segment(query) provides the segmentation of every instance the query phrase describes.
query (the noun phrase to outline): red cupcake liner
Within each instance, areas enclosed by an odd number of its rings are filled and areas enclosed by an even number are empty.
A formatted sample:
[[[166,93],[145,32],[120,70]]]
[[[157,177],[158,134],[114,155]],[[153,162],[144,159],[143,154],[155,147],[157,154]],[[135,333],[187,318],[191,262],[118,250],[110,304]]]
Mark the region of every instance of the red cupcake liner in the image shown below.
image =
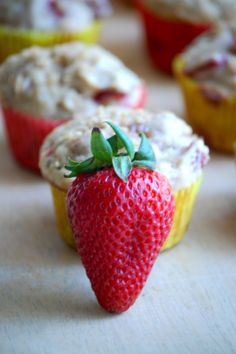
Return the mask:
[[[143,25],[145,30],[146,44],[151,59],[154,65],[158,68],[169,74],[172,74],[172,62],[175,56],[183,51],[185,47],[191,43],[196,37],[210,29],[213,26],[209,24],[194,24],[174,19],[161,17],[154,13],[143,4],[141,0],[136,0],[136,5],[143,21]]]
[[[36,172],[39,172],[39,151],[42,144],[46,136],[56,127],[64,123],[64,120],[57,120],[37,118],[23,114],[14,110],[9,108],[5,109],[3,107],[3,115],[5,123],[10,148],[13,155],[15,159],[19,164],[23,166],[31,169]]]

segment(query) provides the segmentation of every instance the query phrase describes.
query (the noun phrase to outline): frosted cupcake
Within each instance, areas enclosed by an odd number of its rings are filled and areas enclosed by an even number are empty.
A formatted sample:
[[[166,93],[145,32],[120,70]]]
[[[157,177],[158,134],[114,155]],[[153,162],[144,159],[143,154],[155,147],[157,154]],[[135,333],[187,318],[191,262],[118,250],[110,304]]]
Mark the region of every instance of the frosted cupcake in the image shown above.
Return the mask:
[[[155,66],[168,73],[172,72],[172,62],[175,56],[181,52],[191,41],[204,32],[217,25],[221,22],[234,22],[236,18],[236,2],[233,0],[222,1],[222,0],[172,0],[136,0],[137,5],[142,19],[145,31],[147,47],[151,59]]]
[[[49,48],[32,47],[15,56],[9,57],[5,63],[0,67],[0,97],[11,150],[17,161],[24,166],[38,171],[38,155],[41,144],[48,133],[57,126],[69,120],[87,117],[96,110],[97,105],[118,105],[138,108],[143,106],[146,97],[143,82],[117,58],[99,46],[86,45],[78,42],[74,42]]]
[[[99,34],[101,25],[99,19],[109,14],[111,9],[109,4],[109,0],[6,0],[0,0],[0,61],[3,61],[7,56],[18,52],[24,48],[34,45],[50,46],[59,43],[76,40],[86,41],[92,43],[97,41]]]
[[[136,111],[131,109],[106,107],[106,108],[100,107],[94,116],[90,121],[86,120],[74,121],[66,124],[56,129],[46,138],[42,147],[40,157],[40,165],[41,171],[44,177],[49,183],[51,187],[54,202],[55,212],[59,232],[67,244],[74,247],[74,242],[70,226],[68,222],[66,208],[66,197],[67,189],[74,179],[67,179],[63,177],[67,172],[65,166],[69,158],[78,161],[84,160],[90,156],[90,137],[91,129],[95,126],[102,128],[104,134],[109,138],[112,134],[110,128],[102,122],[110,120],[117,124],[130,135],[137,148],[140,141],[138,133],[143,132],[147,135],[151,142],[156,155],[157,161],[156,169],[168,177],[175,193],[176,205],[174,224],[171,232],[162,250],[172,247],[182,239],[185,233],[191,218],[192,211],[196,196],[202,177],[202,170],[209,158],[208,152],[208,148],[204,145],[203,140],[192,134],[192,130],[185,122],[169,112],[165,112],[157,114],[148,112],[141,110]]]
[[[182,89],[185,102],[188,120],[197,133],[203,135],[210,147],[219,151],[232,153],[234,141],[236,141],[236,37],[236,32],[226,28],[222,28],[203,36],[196,41],[180,56],[175,60],[174,69]]]

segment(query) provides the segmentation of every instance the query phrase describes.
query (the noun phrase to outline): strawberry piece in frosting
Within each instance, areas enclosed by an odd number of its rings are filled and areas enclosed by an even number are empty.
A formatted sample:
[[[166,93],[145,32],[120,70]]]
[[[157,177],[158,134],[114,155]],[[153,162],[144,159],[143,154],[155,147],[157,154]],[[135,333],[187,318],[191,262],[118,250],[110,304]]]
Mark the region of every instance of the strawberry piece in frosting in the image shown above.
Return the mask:
[[[218,54],[213,56],[206,61],[202,63],[199,64],[199,66],[195,66],[194,68],[188,69],[185,70],[185,74],[193,77],[205,71],[207,71],[213,69],[221,68],[226,66],[227,64],[227,56],[223,53],[218,53]]]
[[[60,6],[56,0],[49,0],[49,7],[52,12],[58,17],[62,17],[64,16],[64,12],[62,8]]]
[[[105,105],[110,103],[113,102],[118,102],[124,99],[127,94],[126,94],[112,90],[103,90],[105,91],[101,91],[95,94],[94,99],[97,103]]]

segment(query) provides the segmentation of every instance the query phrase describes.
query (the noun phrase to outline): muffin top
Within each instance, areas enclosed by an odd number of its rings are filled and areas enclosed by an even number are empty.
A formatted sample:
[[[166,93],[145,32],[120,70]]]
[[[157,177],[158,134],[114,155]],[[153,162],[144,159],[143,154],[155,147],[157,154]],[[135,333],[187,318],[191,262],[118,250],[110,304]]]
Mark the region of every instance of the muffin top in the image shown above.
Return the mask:
[[[137,95],[142,85],[141,80],[116,57],[101,47],[94,45],[88,45],[77,42],[73,42],[49,48],[33,47],[25,50],[19,54],[10,57],[4,62],[0,68],[0,96],[1,102],[4,108],[8,107],[37,118],[56,119],[69,119],[79,117],[81,114],[86,115],[95,111],[98,104],[132,104],[132,100],[137,100]]]
[[[183,55],[184,65],[184,73],[198,82],[202,92],[207,98],[217,102],[228,97],[236,96],[236,32],[225,27],[221,27],[213,32],[203,35],[192,43],[186,50]]]
[[[235,0],[141,0],[146,4],[153,10],[158,13],[166,17],[175,18],[190,22],[201,24],[208,23],[217,23],[223,21],[233,21],[236,17],[236,4]]]
[[[50,183],[65,191],[73,179],[64,178],[64,175],[68,173],[64,168],[69,158],[77,161],[81,161],[91,156],[90,149],[90,137],[93,126],[100,127],[107,138],[114,134],[109,126],[103,122],[109,120],[121,126],[124,131],[128,133],[137,149],[140,143],[139,133],[144,132],[151,141],[157,160],[155,168],[168,177],[172,186],[175,191],[189,186],[196,181],[201,174],[203,166],[208,162],[209,150],[204,144],[203,140],[192,133],[192,129],[182,120],[169,112],[165,112],[157,114],[148,112],[143,110],[134,110],[125,108],[103,107],[99,107],[96,113],[88,120],[75,120],[56,128],[45,140],[40,152],[40,166],[42,174]]]
[[[92,22],[97,18],[109,14],[111,9],[109,4],[109,0],[6,0],[0,0],[0,24],[6,26],[21,29],[31,29],[46,32],[53,32],[57,31],[68,32],[73,32],[80,31],[91,25]]]

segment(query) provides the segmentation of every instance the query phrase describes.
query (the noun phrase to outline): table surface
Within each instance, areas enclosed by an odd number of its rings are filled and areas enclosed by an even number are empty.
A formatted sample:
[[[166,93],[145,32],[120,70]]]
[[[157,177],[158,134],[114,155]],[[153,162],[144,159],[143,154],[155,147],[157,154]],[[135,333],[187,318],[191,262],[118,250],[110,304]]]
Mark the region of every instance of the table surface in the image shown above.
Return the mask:
[[[195,209],[190,228],[183,242],[173,249],[161,254],[139,299],[129,311],[121,315],[112,315],[105,312],[98,306],[79,258],[75,252],[65,246],[58,236],[55,224],[49,187],[41,178],[19,168],[11,159],[3,133],[1,133],[0,140],[1,161],[0,176],[0,191],[1,201],[0,224],[0,354],[64,353],[71,354],[84,353],[159,354],[212,353],[227,354],[236,352],[236,170],[233,158],[219,155],[212,155],[211,160],[205,171],[204,178]],[[155,71],[151,66],[143,48],[139,23],[132,11],[120,9],[115,16],[106,22],[102,41],[103,45],[119,56],[134,70],[147,80],[149,92],[148,107],[156,110],[169,109],[183,116],[183,108],[180,93],[175,82]]]

